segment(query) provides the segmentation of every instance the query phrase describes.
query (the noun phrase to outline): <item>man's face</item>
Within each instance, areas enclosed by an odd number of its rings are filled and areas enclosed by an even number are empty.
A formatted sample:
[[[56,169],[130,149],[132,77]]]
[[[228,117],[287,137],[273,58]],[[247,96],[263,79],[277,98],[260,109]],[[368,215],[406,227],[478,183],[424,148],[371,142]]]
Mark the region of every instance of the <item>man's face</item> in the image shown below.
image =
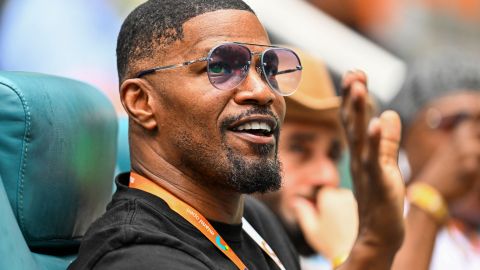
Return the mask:
[[[412,179],[415,179],[418,174],[427,166],[431,158],[438,154],[437,148],[448,143],[453,139],[453,135],[456,128],[465,121],[473,121],[472,123],[476,125],[477,131],[480,127],[480,94],[475,91],[460,91],[457,93],[439,98],[428,105],[428,107],[418,114],[418,116],[409,129],[406,139],[406,149],[411,167],[412,171]],[[473,188],[459,200],[454,203],[451,207],[452,215],[477,226],[480,226],[480,179],[476,179]],[[432,112],[444,116],[445,121],[438,127],[434,128],[431,127],[432,118],[436,118],[432,116]],[[469,115],[469,117],[458,117],[462,115]],[[455,164],[449,164],[446,166],[455,166]],[[472,148],[467,146],[467,150]],[[472,140],[463,140],[466,142]]]
[[[462,123],[462,118],[454,117],[466,113],[473,116],[480,116],[480,96],[477,92],[465,91],[459,91],[458,93],[447,95],[431,102],[422,109],[412,123],[408,128],[405,139],[405,148],[408,154],[412,172],[412,177],[415,177],[427,163],[434,154],[436,149],[440,146],[445,144],[452,139],[453,133],[458,124]],[[432,127],[437,121],[437,117],[443,117],[448,120],[439,127]]]
[[[272,91],[255,68],[258,58],[254,56],[247,79],[233,90],[217,90],[209,81],[206,70],[206,61],[184,67],[157,72],[147,78],[155,90],[152,102],[159,130],[156,141],[159,155],[190,178],[216,188],[220,187],[236,192],[249,193],[258,191],[262,192],[278,188],[280,184],[279,163],[276,157],[279,129],[284,117],[285,105],[283,97]],[[222,43],[235,41],[259,44],[269,44],[269,40],[263,27],[254,14],[245,11],[231,10],[222,10],[203,14],[187,21],[183,27],[184,38],[167,47],[166,52],[145,64],[145,69],[153,66],[174,64],[205,57],[210,49]],[[258,131],[259,124],[262,128],[267,124],[272,130],[266,134]],[[264,51],[263,47],[249,46],[252,52]],[[240,126],[245,130],[239,131]]]
[[[290,120],[285,122],[282,128],[279,150],[279,155],[283,165],[283,178],[282,187],[279,191],[263,195],[262,198],[276,213],[282,220],[288,232],[297,245],[301,245],[303,240],[295,238],[301,238],[301,232],[298,223],[294,214],[294,202],[297,197],[302,197],[306,198],[315,204],[317,192],[323,187],[328,186],[335,187],[339,185],[340,180],[339,173],[336,166],[341,154],[342,149],[340,140],[341,134],[337,126],[327,122],[323,123],[319,122],[315,123]]]

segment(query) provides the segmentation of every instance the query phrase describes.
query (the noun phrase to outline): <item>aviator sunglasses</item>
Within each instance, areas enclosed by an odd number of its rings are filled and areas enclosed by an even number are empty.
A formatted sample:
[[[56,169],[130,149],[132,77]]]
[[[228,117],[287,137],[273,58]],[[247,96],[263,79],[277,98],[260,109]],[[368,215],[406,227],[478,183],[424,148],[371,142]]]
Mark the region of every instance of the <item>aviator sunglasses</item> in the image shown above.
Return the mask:
[[[235,42],[221,44],[211,49],[206,57],[188,61],[178,64],[156,67],[139,72],[136,76],[138,78],[162,70],[166,70],[185,66],[200,62],[207,61],[207,72],[210,83],[216,88],[220,90],[231,90],[240,85],[246,78],[251,65],[253,56],[258,55],[260,60],[256,63],[256,71],[261,74],[271,89],[283,96],[287,96],[293,94],[297,88],[300,82],[302,70],[300,59],[295,52],[287,48],[269,45],[263,45]],[[264,52],[252,52],[245,45],[268,47]]]

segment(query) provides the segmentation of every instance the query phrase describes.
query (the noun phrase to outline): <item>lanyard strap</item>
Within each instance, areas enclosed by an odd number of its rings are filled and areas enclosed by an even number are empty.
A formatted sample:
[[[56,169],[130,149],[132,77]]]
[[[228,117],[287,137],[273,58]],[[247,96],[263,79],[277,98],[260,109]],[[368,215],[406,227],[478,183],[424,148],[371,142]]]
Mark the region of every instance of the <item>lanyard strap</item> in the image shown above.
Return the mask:
[[[152,194],[164,200],[172,210],[180,215],[200,231],[204,235],[224,254],[241,270],[249,270],[235,253],[226,243],[205,217],[195,209],[155,183],[148,179],[131,171],[129,187],[139,189]],[[242,218],[242,228],[262,249],[278,265],[281,270],[285,270],[285,268],[275,253],[266,242],[255,230],[248,222],[245,218]]]
[[[250,224],[245,218],[242,218],[242,228],[257,244],[277,265],[281,270],[286,270],[282,263],[276,254],[271,248],[268,244],[258,233]]]

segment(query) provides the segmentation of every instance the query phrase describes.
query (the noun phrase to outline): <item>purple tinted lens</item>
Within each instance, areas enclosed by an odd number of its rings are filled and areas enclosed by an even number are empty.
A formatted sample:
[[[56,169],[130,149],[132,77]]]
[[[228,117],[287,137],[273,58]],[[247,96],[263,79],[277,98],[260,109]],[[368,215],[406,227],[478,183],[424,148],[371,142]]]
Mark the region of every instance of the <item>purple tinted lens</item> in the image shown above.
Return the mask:
[[[236,87],[246,78],[251,58],[251,53],[249,49],[241,45],[231,43],[227,43],[218,46],[211,51],[208,62],[208,76],[212,85],[218,89],[223,90],[230,90]]]
[[[301,79],[302,70],[301,63],[297,55],[292,50],[284,48],[273,48],[264,52],[262,56],[262,67],[265,78],[270,87],[282,95],[290,95],[297,89]]]

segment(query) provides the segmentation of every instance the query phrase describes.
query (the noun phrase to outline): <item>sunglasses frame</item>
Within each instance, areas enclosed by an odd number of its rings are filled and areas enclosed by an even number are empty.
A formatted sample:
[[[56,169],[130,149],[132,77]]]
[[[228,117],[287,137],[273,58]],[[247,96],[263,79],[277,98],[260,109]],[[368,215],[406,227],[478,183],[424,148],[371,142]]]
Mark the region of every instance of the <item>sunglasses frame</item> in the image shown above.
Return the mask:
[[[201,62],[209,61],[213,52],[219,47],[224,45],[233,44],[242,46],[247,49],[250,54],[250,59],[248,62],[248,70],[250,69],[250,65],[253,57],[258,55],[261,62],[261,68],[256,71],[262,73],[266,82],[270,88],[280,95],[285,96],[289,96],[295,92],[295,89],[290,93],[285,94],[273,87],[268,79],[264,69],[265,64],[263,61],[263,55],[267,52],[271,50],[280,49],[286,50],[292,52],[297,59],[299,64],[295,69],[290,69],[282,71],[276,74],[283,74],[303,70],[299,56],[292,50],[288,48],[273,45],[255,44],[251,43],[235,42],[227,42],[218,45],[212,48],[208,53],[206,57],[196,59],[183,62],[182,63],[163,66],[159,66],[144,70],[138,72],[135,76],[135,78],[140,78],[146,75],[154,73],[158,71],[172,69],[182,67]],[[247,47],[245,45],[264,47],[270,48],[261,52],[253,52]],[[245,80],[246,76],[236,85],[232,89],[238,86]],[[210,82],[215,88],[219,89],[215,84],[211,82],[209,74],[209,78]]]
[[[471,113],[467,111],[460,111],[452,114],[442,115],[441,112],[434,108],[430,108],[427,112],[426,119],[427,125],[430,129],[435,130],[449,131],[453,130],[460,124],[465,121],[480,121],[480,115],[478,114]]]

